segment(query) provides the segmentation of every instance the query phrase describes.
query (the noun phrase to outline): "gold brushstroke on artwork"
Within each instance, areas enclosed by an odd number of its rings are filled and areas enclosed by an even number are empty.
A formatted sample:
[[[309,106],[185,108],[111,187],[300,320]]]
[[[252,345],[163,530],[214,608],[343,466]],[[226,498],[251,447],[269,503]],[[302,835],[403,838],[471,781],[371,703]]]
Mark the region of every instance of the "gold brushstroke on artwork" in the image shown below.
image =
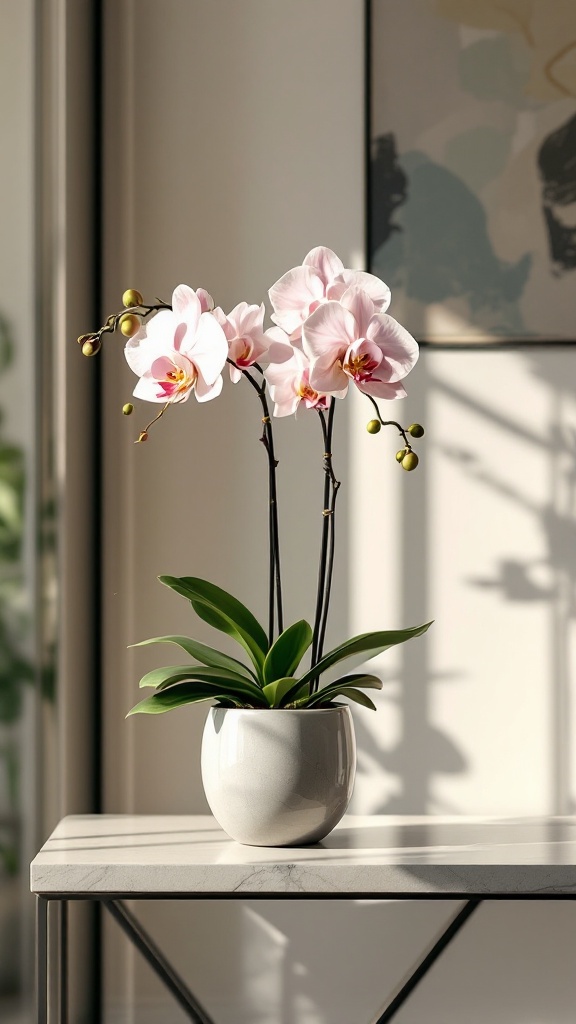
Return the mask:
[[[527,91],[540,100],[551,100],[555,98],[576,96],[576,62],[559,73],[559,66],[568,55],[576,51],[576,0],[510,0],[506,3],[484,0],[436,0],[435,8],[438,15],[467,26],[521,36],[532,55],[532,69]]]
[[[576,41],[572,41],[564,47],[547,62],[544,68],[544,73],[549,81],[554,86],[566,96],[576,95],[576,89],[572,90],[566,87],[552,74],[552,68],[572,51],[576,51]]]

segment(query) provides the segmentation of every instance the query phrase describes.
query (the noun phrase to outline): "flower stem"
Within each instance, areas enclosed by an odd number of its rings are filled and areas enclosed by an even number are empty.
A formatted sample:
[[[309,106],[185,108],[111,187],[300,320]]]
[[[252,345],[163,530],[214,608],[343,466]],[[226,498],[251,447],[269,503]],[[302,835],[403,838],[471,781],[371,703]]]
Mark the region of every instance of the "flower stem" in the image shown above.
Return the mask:
[[[269,644],[274,643],[276,618],[279,635],[283,630],[283,609],[280,558],[278,507],[276,476],[277,462],[275,455],[273,431],[266,393],[266,382],[258,383],[246,369],[237,367],[257,393],[262,407],[263,414],[262,418],[263,430],[261,440],[267,452],[269,469]],[[228,359],[228,364],[236,365],[232,360]]]
[[[323,522],[319,568],[315,619],[312,650],[312,666],[316,665],[322,657],[330,603],[335,551],[335,506],[340,483],[335,476],[332,463],[332,437],[336,400],[332,397],[329,409],[327,422],[323,409],[319,412],[324,444],[324,470],[325,474],[324,487]],[[318,687],[318,678],[313,683],[313,693]]]
[[[391,425],[397,428],[407,447],[411,449],[411,443],[404,429],[397,421],[389,420],[387,421],[383,420],[378,406],[374,398],[371,396],[365,393],[365,395],[374,407],[378,420],[382,426]]]

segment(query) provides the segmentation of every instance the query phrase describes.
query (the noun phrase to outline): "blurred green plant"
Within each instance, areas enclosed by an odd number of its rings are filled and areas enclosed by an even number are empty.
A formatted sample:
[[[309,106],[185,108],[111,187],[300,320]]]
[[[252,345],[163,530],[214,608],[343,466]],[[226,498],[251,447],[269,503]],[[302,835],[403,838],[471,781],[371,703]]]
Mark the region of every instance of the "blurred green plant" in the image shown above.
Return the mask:
[[[20,718],[22,711],[24,684],[31,682],[34,676],[32,663],[23,650],[29,626],[29,618],[24,607],[24,576],[22,563],[24,530],[25,474],[25,455],[21,447],[7,441],[3,435],[3,417],[0,409],[0,726],[10,726]],[[6,807],[0,818],[6,817],[0,843],[0,862],[8,874],[15,874],[18,870],[18,828],[20,757],[18,743],[8,730],[2,728],[2,741],[0,745],[0,761],[5,779]],[[0,375],[9,368],[13,360],[13,347],[7,321],[0,315]]]

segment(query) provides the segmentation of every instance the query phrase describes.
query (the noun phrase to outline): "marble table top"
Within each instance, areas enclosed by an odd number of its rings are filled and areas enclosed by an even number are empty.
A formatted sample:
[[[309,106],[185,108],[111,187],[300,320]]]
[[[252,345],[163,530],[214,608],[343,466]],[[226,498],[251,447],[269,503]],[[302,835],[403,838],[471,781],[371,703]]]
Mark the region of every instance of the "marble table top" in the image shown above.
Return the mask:
[[[211,816],[89,815],[64,817],[31,864],[31,890],[36,893],[87,896],[101,894],[143,896],[154,894],[226,894],[238,897],[263,894],[342,895],[480,895],[500,894],[576,895],[576,817],[520,818],[499,819],[464,817],[347,816],[324,841],[311,847],[271,848],[241,846],[228,838]]]

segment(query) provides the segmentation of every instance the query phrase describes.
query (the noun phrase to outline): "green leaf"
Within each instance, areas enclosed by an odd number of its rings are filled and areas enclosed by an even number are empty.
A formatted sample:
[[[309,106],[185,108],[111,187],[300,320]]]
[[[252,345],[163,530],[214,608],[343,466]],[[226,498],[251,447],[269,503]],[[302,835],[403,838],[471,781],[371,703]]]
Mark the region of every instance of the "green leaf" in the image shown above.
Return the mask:
[[[199,702],[211,699],[228,701],[233,700],[236,706],[241,706],[246,703],[240,699],[236,699],[214,684],[195,682],[184,682],[158,692],[146,698],[138,703],[128,712],[127,717],[137,713],[160,714],[186,704]]]
[[[267,684],[263,687],[262,691],[270,707],[280,707],[282,704],[282,698],[285,692],[291,689],[296,681],[294,676],[281,678]]]
[[[154,669],[144,675],[140,681],[140,687],[154,687],[160,691],[183,681],[195,681],[212,685],[219,685],[223,692],[246,696],[260,704],[266,706],[262,696],[262,690],[253,682],[237,674],[220,669],[191,665],[167,666]]]
[[[299,680],[299,686],[312,681],[340,661],[358,654],[366,655],[365,660],[369,660],[393,646],[400,644],[410,639],[420,636],[426,632],[433,622],[429,622],[420,626],[401,630],[372,632],[356,636],[335,648],[327,654]],[[287,693],[284,698],[284,703],[288,703],[293,697],[297,691],[295,686],[293,694]]]
[[[354,674],[340,679],[327,685],[309,697],[301,706],[306,707],[314,707],[331,700],[334,696],[338,695],[351,688],[382,689],[382,682],[380,678],[374,675]]]
[[[164,636],[151,638],[128,646],[133,647],[144,646],[159,643],[172,643],[182,648],[193,658],[207,666],[227,670],[243,676],[251,681],[256,678],[250,669],[238,660],[197,641],[187,637],[175,635]]]
[[[375,705],[368,695],[352,687],[341,687],[337,692],[332,694],[332,699],[338,695],[344,696],[363,706],[375,711],[377,710]],[[323,702],[317,702],[314,706],[318,708],[323,706]],[[325,703],[330,704],[331,700],[327,699]]]
[[[313,637],[312,626],[305,620],[300,620],[284,630],[269,650],[264,663],[263,676],[265,684],[269,684],[275,681],[289,676],[293,676],[305,653],[312,643]]]
[[[268,640],[265,632],[254,616],[242,603],[220,588],[206,581],[192,577],[183,577],[161,576],[159,581],[190,601],[197,615],[209,624],[231,636],[246,648],[260,676],[268,648]]]

